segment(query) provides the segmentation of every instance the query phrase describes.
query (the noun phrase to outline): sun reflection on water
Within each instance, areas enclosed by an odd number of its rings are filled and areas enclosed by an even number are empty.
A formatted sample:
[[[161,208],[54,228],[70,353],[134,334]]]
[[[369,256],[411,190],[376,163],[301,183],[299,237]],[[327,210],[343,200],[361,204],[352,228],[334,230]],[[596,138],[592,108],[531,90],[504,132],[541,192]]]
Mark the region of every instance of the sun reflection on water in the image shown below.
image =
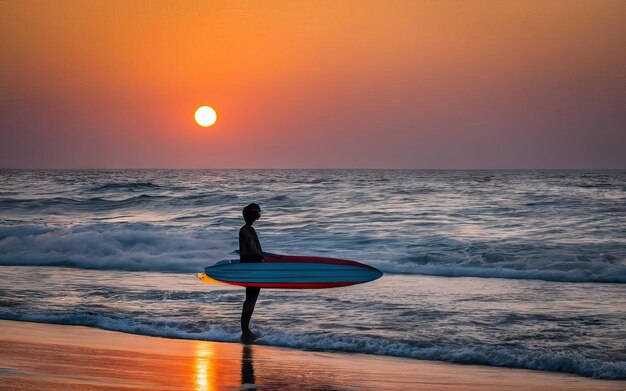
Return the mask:
[[[195,362],[194,391],[212,391],[217,390],[217,381],[215,371],[215,353],[214,346],[209,343],[198,341],[195,347]]]

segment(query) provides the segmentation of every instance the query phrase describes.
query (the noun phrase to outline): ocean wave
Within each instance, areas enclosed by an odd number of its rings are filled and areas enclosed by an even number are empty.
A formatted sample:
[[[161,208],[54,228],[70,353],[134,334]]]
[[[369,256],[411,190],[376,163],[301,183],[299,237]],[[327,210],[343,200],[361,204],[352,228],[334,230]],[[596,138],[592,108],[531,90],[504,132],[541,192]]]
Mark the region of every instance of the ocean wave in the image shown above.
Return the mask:
[[[109,212],[115,210],[124,209],[133,211],[147,208],[161,208],[158,210],[170,210],[183,211],[183,208],[210,208],[222,204],[235,203],[239,197],[235,194],[226,194],[219,192],[206,192],[195,194],[188,194],[175,196],[170,193],[152,194],[130,192],[128,193],[120,192],[113,195],[90,197],[64,197],[60,196],[50,197],[24,198],[0,197],[0,211],[17,212],[24,212],[28,214],[59,215],[70,216],[74,213],[97,212]]]
[[[112,270],[141,271],[187,272],[200,271],[217,256],[223,259],[236,247],[235,239],[232,234],[212,231],[192,231],[162,227],[157,228],[147,223],[121,223],[96,225],[74,226],[67,228],[47,228],[33,225],[9,227],[0,227],[0,265],[58,266],[74,268]]]
[[[549,281],[568,282],[620,283],[626,283],[626,266],[608,263],[596,264],[586,264],[582,265],[565,263],[553,265],[545,265],[542,269],[535,268],[523,262],[517,264],[505,266],[477,266],[465,265],[466,262],[425,265],[406,265],[388,262],[374,264],[386,273],[412,274],[451,277],[471,277],[517,279],[532,279]]]
[[[600,243],[554,243],[538,241],[498,240],[485,240],[477,242],[469,242],[443,237],[432,237],[421,239],[409,245],[405,254],[374,264],[384,271],[393,273],[416,274],[453,277],[473,277],[523,279],[537,279],[551,281],[576,282],[597,282],[626,283],[626,248],[622,242],[617,240]]]
[[[235,231],[227,229],[169,227],[143,223],[104,223],[98,224],[75,225],[70,227],[50,227],[35,225],[0,226],[0,265],[23,266],[58,266],[74,268],[111,270],[179,272],[196,272],[220,260],[232,258],[238,245]],[[550,281],[626,283],[626,260],[622,257],[623,247],[617,244],[613,255],[606,253],[607,244],[603,252],[582,245],[553,247],[494,243],[467,244],[449,239],[435,238],[409,246],[410,254],[398,257],[397,252],[384,254],[382,260],[371,259],[372,253],[369,247],[387,243],[383,240],[368,241],[366,237],[357,236],[346,243],[338,242],[338,238],[320,243],[327,247],[324,252],[303,248],[301,242],[294,242],[287,248],[292,233],[285,231],[271,236],[263,243],[273,249],[282,245],[286,254],[322,255],[359,260],[380,268],[383,272],[454,277],[472,277],[546,280]],[[358,248],[362,252],[332,251],[338,245]],[[217,221],[216,226],[230,226]],[[194,215],[188,218],[197,220],[200,216]]]
[[[363,336],[341,335],[322,333],[299,335],[295,335],[279,331],[266,331],[262,338],[258,340],[258,344],[264,344],[312,350],[334,351],[356,353],[361,353],[467,364],[473,364],[548,371],[571,373],[589,377],[607,379],[626,379],[626,362],[607,361],[586,357],[580,354],[555,352],[546,349],[538,350],[521,349],[513,347],[486,345],[441,345],[428,342],[421,343],[417,342],[399,341]]]
[[[268,202],[275,201],[288,201],[290,200],[289,196],[282,194],[271,197],[267,200]]]
[[[89,189],[91,191],[105,191],[109,190],[130,191],[140,191],[153,189],[158,190],[162,189],[162,186],[155,184],[151,182],[113,182],[100,185],[94,186]]]
[[[440,344],[429,341],[406,341],[345,334],[321,333],[294,334],[269,328],[259,327],[261,336],[256,342],[261,345],[275,346],[320,351],[348,352],[467,364],[515,368],[570,373],[600,379],[626,379],[626,362],[605,360],[587,357],[579,353],[573,352],[566,353],[544,349],[525,349],[502,345],[474,345]],[[202,321],[198,322],[182,322],[168,319],[152,318],[132,318],[91,313],[58,314],[50,313],[20,313],[0,311],[1,319],[49,323],[88,326],[114,331],[158,337],[226,342],[239,342],[239,331]]]
[[[133,207],[150,202],[169,198],[165,196],[143,194],[135,196],[121,199],[108,199],[100,197],[82,198],[57,197],[45,198],[31,198],[27,199],[13,198],[0,198],[0,210],[8,210],[23,209],[40,212],[45,212],[51,209],[61,208],[65,214],[68,210],[88,212],[94,212],[102,210],[108,210]]]
[[[185,195],[187,196],[174,197],[170,200],[172,204],[181,205],[192,205],[198,207],[211,207],[217,205],[221,203],[231,203],[235,202],[239,198],[236,194],[212,193],[208,193]]]

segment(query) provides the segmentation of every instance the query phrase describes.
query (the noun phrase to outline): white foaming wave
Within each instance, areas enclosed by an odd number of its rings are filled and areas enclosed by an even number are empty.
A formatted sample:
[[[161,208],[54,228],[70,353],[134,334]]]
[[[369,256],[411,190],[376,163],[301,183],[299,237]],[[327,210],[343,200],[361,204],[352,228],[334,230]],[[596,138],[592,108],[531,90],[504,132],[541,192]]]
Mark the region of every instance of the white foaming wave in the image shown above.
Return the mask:
[[[577,353],[565,353],[544,351],[533,351],[511,347],[482,345],[466,346],[444,346],[432,344],[424,344],[429,346],[416,346],[410,343],[362,336],[323,334],[292,335],[287,333],[274,331],[265,335],[259,339],[257,343],[311,350],[323,350],[380,355],[469,364],[473,364],[539,370],[572,373],[594,378],[613,379],[626,379],[626,361],[606,361],[585,357]]]
[[[440,345],[429,343],[418,344],[381,338],[343,334],[315,333],[296,335],[261,327],[261,338],[257,339],[257,344],[311,350],[359,353],[448,362],[571,373],[601,379],[626,379],[626,361],[607,361],[587,357],[574,352],[563,353],[544,350],[531,350],[502,346],[478,345]],[[201,331],[184,329],[177,322],[169,320],[116,318],[97,314],[54,314],[34,313],[24,314],[0,312],[0,318],[14,320],[87,326],[134,334],[182,339],[203,340],[222,342],[239,342],[239,332],[227,329],[211,324]]]
[[[220,342],[239,342],[240,334],[215,325],[208,326],[204,331],[191,331],[182,329],[177,322],[163,319],[136,319],[85,313],[71,314],[61,314],[36,312],[26,313],[17,313],[0,311],[0,319],[55,324],[87,326],[111,331],[115,331],[133,334],[179,339],[206,340]]]
[[[146,223],[109,223],[101,224],[77,225],[63,228],[33,225],[8,226],[0,227],[0,265],[51,266],[91,269],[137,271],[196,272],[220,260],[236,257],[232,251],[238,247],[236,231],[224,229],[219,230],[160,226]],[[469,277],[525,279],[572,282],[603,282],[626,283],[626,260],[620,258],[623,251],[620,246],[611,258],[589,255],[585,261],[578,261],[575,254],[581,248],[565,248],[543,253],[541,249],[532,249],[507,255],[499,255],[489,248],[469,255],[463,253],[463,245],[455,243],[449,244],[446,253],[437,257],[419,255],[399,257],[392,253],[385,254],[387,261],[363,261],[389,273],[415,274],[452,277]],[[334,247],[332,242],[326,244],[326,256],[365,258],[372,255],[373,249],[361,246],[357,253],[339,249],[329,252]],[[305,242],[289,243],[294,249],[292,253],[304,253],[313,255],[319,252],[304,248]],[[284,245],[290,241],[283,235],[277,235],[266,241],[271,249],[273,244]],[[588,254],[594,254],[593,249],[587,249]]]
[[[50,228],[32,225],[0,228],[0,265],[56,266],[91,269],[139,271],[191,272],[200,271],[209,263],[226,258],[235,246],[236,233],[209,230],[203,231],[153,226],[145,223],[120,223],[122,224],[80,225],[64,228]]]

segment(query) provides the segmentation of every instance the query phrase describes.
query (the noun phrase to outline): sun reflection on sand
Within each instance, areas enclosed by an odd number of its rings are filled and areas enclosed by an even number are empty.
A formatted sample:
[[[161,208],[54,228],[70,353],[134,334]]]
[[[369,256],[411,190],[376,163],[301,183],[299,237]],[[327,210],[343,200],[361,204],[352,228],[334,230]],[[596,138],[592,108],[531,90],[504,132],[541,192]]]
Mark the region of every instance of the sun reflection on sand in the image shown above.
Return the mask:
[[[199,391],[212,391],[217,390],[217,380],[215,372],[215,354],[214,345],[204,342],[198,341],[195,347],[195,358],[194,390]]]

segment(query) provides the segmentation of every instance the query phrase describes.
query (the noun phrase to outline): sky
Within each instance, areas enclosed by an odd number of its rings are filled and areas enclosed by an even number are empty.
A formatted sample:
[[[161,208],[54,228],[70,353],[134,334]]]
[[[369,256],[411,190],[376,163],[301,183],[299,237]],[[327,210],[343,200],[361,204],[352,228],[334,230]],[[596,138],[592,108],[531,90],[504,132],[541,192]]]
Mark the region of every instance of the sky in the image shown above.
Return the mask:
[[[626,168],[626,1],[243,1],[0,1],[0,168],[413,168],[434,169],[531,168]],[[215,125],[205,129],[194,123],[194,111],[201,105],[213,106],[219,116]]]

